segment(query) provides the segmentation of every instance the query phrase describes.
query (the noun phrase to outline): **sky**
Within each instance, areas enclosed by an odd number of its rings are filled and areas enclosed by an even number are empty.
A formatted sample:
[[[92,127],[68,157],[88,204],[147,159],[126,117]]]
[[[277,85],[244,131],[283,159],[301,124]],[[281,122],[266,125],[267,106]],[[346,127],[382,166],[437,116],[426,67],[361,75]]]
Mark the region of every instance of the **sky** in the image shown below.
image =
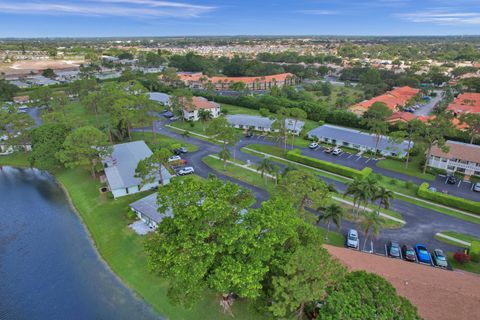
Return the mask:
[[[226,35],[425,35],[480,35],[480,0],[269,0],[86,0],[0,0],[0,37],[43,37],[176,36]]]

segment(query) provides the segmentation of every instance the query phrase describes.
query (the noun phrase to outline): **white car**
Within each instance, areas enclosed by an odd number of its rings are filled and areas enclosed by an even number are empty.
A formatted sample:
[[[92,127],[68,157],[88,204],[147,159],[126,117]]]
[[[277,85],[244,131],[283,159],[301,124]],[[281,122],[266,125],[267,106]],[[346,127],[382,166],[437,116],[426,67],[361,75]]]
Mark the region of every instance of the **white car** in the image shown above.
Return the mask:
[[[314,142],[312,142],[309,146],[310,149],[315,149],[319,147],[318,143]]]
[[[333,155],[338,155],[342,153],[342,150],[339,148],[334,148],[332,152]]]
[[[183,175],[181,176],[185,175],[192,174],[194,173],[194,168],[192,167],[186,167],[178,171],[177,175]]]
[[[480,192],[480,183],[478,182],[476,183],[475,183],[472,189],[472,190],[476,192]]]
[[[358,233],[357,230],[353,229],[351,229],[348,231],[347,238],[347,247],[358,249],[359,245]]]
[[[172,156],[168,158],[168,162],[173,162],[182,160],[181,159],[181,157],[177,155],[173,155],[175,156]]]

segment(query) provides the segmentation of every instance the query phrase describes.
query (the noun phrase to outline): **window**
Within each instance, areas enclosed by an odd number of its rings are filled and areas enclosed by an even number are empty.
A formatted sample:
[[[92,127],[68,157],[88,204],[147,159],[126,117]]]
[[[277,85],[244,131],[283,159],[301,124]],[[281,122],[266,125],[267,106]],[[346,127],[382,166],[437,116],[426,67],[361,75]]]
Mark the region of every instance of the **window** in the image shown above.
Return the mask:
[[[457,168],[457,171],[463,173],[465,173],[465,168]]]

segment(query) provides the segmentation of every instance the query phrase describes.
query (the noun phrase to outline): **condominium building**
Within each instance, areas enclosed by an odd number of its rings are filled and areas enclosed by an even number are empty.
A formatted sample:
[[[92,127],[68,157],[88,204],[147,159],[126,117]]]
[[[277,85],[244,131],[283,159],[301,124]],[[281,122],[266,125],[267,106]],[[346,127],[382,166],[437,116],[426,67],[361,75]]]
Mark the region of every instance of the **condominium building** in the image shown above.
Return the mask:
[[[431,154],[428,160],[428,166],[435,168],[446,170],[448,172],[459,172],[468,175],[480,176],[480,146],[476,145],[453,141],[447,141],[446,144],[449,150],[445,152],[440,148],[435,145],[432,149]]]

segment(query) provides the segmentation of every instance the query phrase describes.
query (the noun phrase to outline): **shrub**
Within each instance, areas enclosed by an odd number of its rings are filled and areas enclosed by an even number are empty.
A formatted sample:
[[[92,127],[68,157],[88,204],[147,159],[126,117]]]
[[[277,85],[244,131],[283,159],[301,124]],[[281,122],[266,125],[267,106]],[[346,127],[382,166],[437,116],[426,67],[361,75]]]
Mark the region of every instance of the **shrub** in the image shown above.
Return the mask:
[[[427,168],[426,172],[434,175],[446,175],[447,173],[447,171],[443,169],[428,167]]]
[[[134,211],[130,210],[127,211],[127,216],[129,220],[134,220],[138,217],[137,216]]]
[[[287,152],[287,159],[293,161],[297,162],[320,169],[334,173],[344,176],[352,178],[362,178],[368,176],[372,172],[371,168],[367,167],[360,171],[352,168],[321,160],[302,155],[300,149],[295,149]]]
[[[417,194],[419,197],[430,200],[437,203],[456,208],[472,212],[480,215],[480,202],[478,202],[458,197],[438,192],[435,192],[428,190],[429,184],[425,182],[420,185],[418,189]]]
[[[480,262],[480,241],[472,241],[471,244],[469,251],[469,253],[473,262]]]
[[[416,188],[417,187],[416,184],[410,181],[406,181],[405,183],[405,187],[408,189],[412,189],[412,190]]]
[[[392,179],[388,182],[392,185],[396,185],[397,184],[397,180],[396,179]]]
[[[470,255],[467,254],[463,252],[456,252],[453,256],[454,260],[461,264],[465,264],[469,262],[470,262],[471,258]]]

